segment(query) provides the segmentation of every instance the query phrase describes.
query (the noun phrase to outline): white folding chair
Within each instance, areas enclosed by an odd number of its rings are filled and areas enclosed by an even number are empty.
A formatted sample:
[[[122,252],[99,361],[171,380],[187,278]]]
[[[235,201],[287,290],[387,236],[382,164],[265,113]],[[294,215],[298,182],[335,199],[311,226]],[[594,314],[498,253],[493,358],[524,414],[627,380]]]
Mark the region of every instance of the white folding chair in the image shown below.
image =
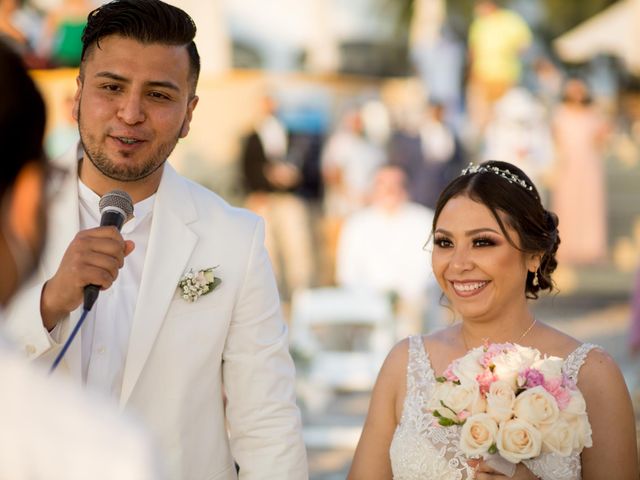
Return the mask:
[[[295,357],[303,360],[300,370],[301,384],[306,385],[299,394],[308,406],[327,403],[329,394],[338,391],[366,391],[372,388],[379,370],[395,339],[394,318],[390,299],[384,295],[367,290],[352,290],[340,288],[319,288],[300,291],[293,296],[291,307],[291,347]]]

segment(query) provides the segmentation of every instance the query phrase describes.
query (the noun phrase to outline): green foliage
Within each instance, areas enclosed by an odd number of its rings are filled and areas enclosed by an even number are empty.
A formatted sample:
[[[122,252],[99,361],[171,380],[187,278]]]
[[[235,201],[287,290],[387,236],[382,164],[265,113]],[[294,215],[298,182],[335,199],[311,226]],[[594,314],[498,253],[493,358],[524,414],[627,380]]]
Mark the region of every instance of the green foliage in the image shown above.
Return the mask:
[[[555,37],[563,33],[581,23],[616,2],[616,0],[537,0],[542,2],[546,5],[547,15],[545,23],[546,29],[545,33],[551,37]]]

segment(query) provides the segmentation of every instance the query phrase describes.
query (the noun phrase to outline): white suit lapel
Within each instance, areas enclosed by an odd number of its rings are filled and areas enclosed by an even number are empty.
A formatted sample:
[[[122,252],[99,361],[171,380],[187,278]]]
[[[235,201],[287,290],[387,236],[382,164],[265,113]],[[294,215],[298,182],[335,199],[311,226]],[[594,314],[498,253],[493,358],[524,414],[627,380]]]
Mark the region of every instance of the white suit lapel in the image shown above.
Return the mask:
[[[167,163],[155,202],[151,229],[140,288],[133,321],[123,379],[120,404],[124,405],[129,398],[150,353],[171,301],[175,294],[179,280],[188,267],[187,263],[199,238],[187,225],[197,220],[197,213],[189,190],[184,180]]]

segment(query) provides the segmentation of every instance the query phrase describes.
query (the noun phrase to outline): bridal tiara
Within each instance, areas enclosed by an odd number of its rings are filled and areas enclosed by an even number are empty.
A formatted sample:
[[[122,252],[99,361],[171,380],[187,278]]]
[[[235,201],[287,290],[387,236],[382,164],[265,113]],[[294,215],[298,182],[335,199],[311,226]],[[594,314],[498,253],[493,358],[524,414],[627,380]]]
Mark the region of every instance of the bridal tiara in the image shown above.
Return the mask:
[[[533,186],[527,183],[516,174],[507,169],[501,169],[497,166],[483,165],[475,165],[471,162],[466,168],[462,170],[461,175],[465,175],[486,172],[493,173],[502,177],[511,183],[515,183],[528,191],[533,192]]]

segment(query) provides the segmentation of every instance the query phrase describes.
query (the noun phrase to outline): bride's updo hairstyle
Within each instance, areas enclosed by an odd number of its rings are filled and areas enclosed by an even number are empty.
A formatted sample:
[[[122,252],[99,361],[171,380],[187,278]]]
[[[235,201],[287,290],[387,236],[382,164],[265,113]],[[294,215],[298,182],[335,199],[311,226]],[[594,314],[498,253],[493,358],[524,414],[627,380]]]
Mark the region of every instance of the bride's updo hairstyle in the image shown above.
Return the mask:
[[[489,161],[478,165],[470,165],[442,191],[436,204],[432,228],[434,232],[441,212],[450,199],[464,195],[475,201],[484,205],[491,211],[507,240],[512,246],[525,253],[542,253],[541,262],[537,272],[537,282],[533,272],[527,272],[525,291],[527,298],[536,299],[540,290],[553,290],[554,286],[551,276],[557,266],[556,254],[560,241],[558,230],[558,216],[543,207],[537,190],[527,175],[517,167],[507,162]],[[504,225],[503,218],[518,234],[518,239],[511,238]],[[499,212],[503,214],[502,219]]]

